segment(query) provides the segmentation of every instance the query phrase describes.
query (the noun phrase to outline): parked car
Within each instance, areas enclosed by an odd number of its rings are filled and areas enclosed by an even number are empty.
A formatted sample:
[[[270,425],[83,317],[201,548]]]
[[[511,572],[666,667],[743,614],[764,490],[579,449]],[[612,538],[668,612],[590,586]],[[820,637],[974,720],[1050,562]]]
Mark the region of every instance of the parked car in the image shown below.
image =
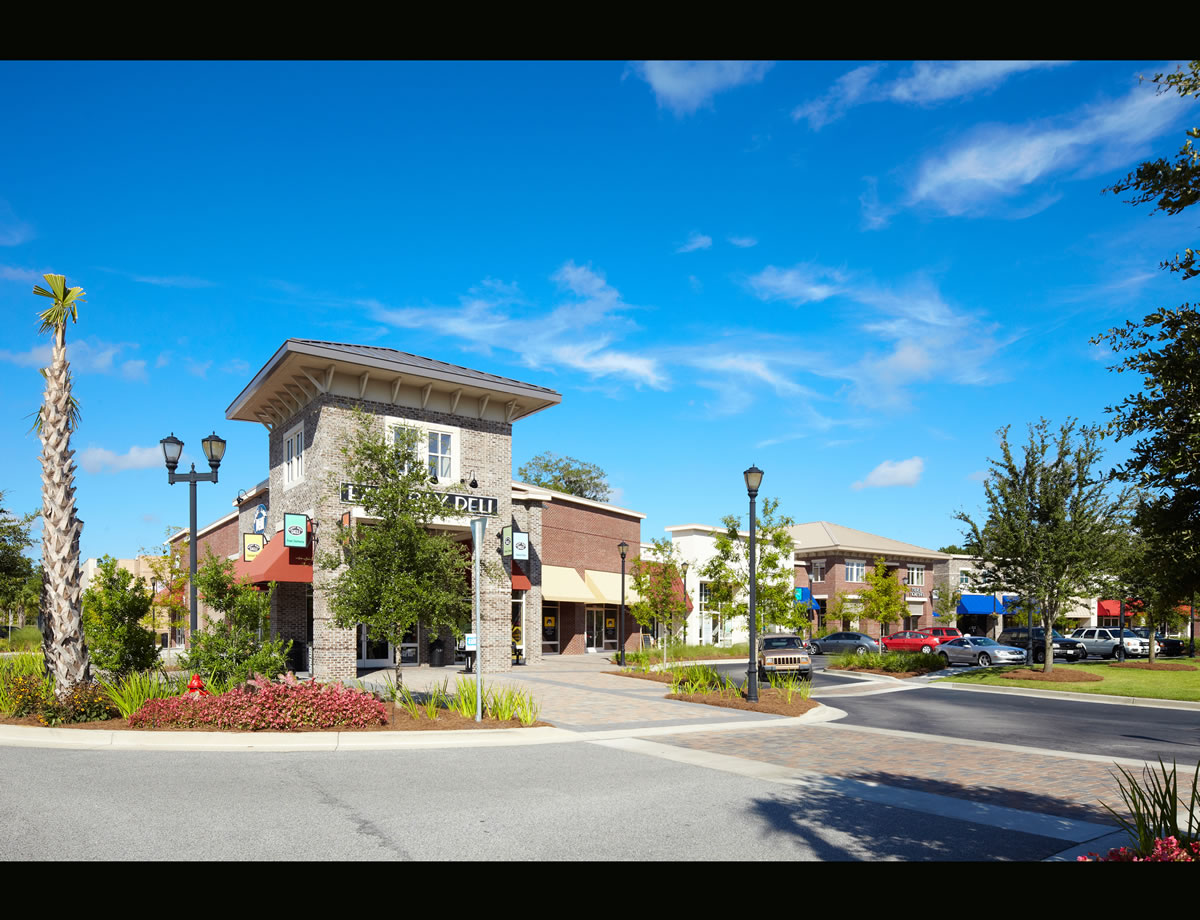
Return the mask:
[[[1179,656],[1186,654],[1188,647],[1187,641],[1183,639],[1165,636],[1161,633],[1154,633],[1154,637],[1156,655]],[[1141,638],[1149,640],[1151,631],[1147,627],[1133,628],[1133,632]]]
[[[950,627],[926,627],[917,631],[927,635],[932,639],[939,643],[963,637],[963,633],[958,628]]]
[[[1122,659],[1127,656],[1136,657],[1144,657],[1149,655],[1149,640],[1137,636],[1132,629],[1125,628],[1123,640],[1119,637],[1119,628],[1094,627],[1092,628],[1079,628],[1073,631],[1072,638],[1082,642],[1086,646],[1088,653],[1097,657]]]
[[[763,637],[758,656],[758,676],[760,681],[766,681],[771,674],[796,674],[804,678],[811,678],[813,672],[811,659],[803,639],[799,636],[774,634]]]
[[[921,631],[903,631],[881,638],[881,644],[886,651],[904,651],[930,653],[937,645],[942,640],[933,638]]]
[[[1052,648],[1054,657],[1070,660],[1082,660],[1088,657],[1089,651],[1082,641],[1061,635],[1057,630],[1052,630]],[[1012,627],[1002,631],[997,640],[1000,644],[1023,649],[1028,649],[1030,631],[1028,627]],[[1045,658],[1044,645],[1045,631],[1043,627],[1033,627],[1033,662],[1042,664]]]
[[[1026,661],[1027,653],[1025,649],[1004,645],[988,637],[960,637],[939,644],[937,653],[949,664],[972,664],[985,667],[994,664],[1020,664]]]
[[[811,641],[810,646],[813,654],[835,654],[852,650],[859,654],[863,654],[869,651],[880,651],[880,645],[868,635],[856,632],[838,632]]]

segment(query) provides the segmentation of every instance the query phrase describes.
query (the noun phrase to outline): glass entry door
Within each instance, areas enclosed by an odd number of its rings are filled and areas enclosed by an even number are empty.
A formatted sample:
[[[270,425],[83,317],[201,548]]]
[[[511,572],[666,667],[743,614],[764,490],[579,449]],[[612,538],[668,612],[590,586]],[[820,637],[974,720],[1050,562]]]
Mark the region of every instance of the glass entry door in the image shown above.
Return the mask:
[[[595,653],[603,649],[604,607],[589,605],[586,609],[586,649],[588,653]]]
[[[392,644],[385,641],[379,641],[368,638],[366,626],[360,624],[357,629],[358,651],[357,666],[362,668],[371,667],[387,667],[394,663]]]

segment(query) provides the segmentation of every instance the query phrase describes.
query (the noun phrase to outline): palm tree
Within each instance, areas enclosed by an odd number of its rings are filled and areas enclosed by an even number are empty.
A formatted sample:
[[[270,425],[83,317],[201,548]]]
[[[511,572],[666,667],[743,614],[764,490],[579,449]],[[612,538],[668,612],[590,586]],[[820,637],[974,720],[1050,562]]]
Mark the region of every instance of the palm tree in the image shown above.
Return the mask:
[[[64,275],[45,274],[50,291],[35,285],[32,293],[52,299],[53,304],[39,315],[42,323],[38,333],[54,333],[51,367],[41,371],[46,380],[45,399],[36,424],[42,445],[43,517],[43,563],[45,578],[42,601],[45,662],[47,675],[54,677],[59,694],[90,678],[90,663],[82,628],[79,544],[82,523],[77,517],[73,482],[75,466],[69,440],[79,412],[71,395],[71,380],[66,354],[65,330],[68,318],[77,323],[77,307],[85,292],[79,287],[66,288]]]

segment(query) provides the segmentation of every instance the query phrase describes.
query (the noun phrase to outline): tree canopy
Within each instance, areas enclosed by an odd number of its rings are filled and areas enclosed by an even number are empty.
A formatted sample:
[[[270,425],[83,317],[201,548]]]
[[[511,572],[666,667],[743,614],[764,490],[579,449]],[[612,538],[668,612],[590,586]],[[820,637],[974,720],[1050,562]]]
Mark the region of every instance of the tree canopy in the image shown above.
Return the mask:
[[[106,555],[100,559],[97,572],[83,595],[83,616],[84,630],[93,662],[99,667],[119,677],[152,668],[158,662],[158,650],[153,632],[149,629],[152,604],[152,598],[143,578],[135,578],[129,571],[119,567],[116,559]]]
[[[518,469],[518,477],[521,481],[600,502],[608,501],[612,493],[606,474],[599,466],[567,456],[559,457],[550,452],[542,452]]]
[[[988,516],[981,526],[962,510],[955,515],[965,526],[963,533],[969,553],[980,560],[974,571],[974,584],[985,593],[1010,592],[1019,596],[1022,609],[1034,611],[1045,628],[1045,671],[1053,670],[1052,627],[1077,600],[1103,594],[1110,581],[1109,573],[1119,556],[1121,541],[1128,524],[1129,496],[1126,490],[1112,496],[1105,480],[1095,472],[1101,458],[1099,429],[1067,420],[1054,437],[1045,418],[1029,428],[1029,440],[1018,459],[1009,443],[1009,426],[1000,429],[1001,459],[988,459],[993,469],[984,484]]]
[[[630,569],[632,585],[639,599],[629,607],[630,613],[641,626],[649,627],[656,623],[661,625],[660,635],[675,635],[679,623],[687,621],[687,597],[685,591],[677,590],[676,586],[682,582],[681,566],[683,562],[674,543],[668,538],[652,540],[653,549],[637,558]],[[664,661],[667,645],[664,641]]]

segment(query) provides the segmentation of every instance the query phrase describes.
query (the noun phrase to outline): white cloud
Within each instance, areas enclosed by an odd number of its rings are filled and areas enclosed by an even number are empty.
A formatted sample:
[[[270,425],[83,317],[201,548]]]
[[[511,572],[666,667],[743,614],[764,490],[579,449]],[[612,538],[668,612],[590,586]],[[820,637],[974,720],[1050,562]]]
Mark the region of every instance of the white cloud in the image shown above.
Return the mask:
[[[118,368],[117,361],[125,351],[137,349],[137,345],[129,343],[109,343],[94,339],[81,339],[73,341],[67,340],[67,359],[73,372],[81,373],[94,373],[109,374],[118,372],[130,379],[144,379],[144,361],[125,361]],[[0,360],[26,367],[43,368],[51,364],[52,348],[49,343],[35,346],[24,352],[0,351]]]
[[[119,454],[105,448],[88,447],[79,454],[79,462],[83,469],[89,473],[97,473],[101,472],[114,473],[127,470],[150,468],[164,463],[161,445],[155,445],[148,447],[131,446],[125,454]]]
[[[0,246],[14,246],[19,245],[33,238],[34,234],[32,227],[27,223],[19,219],[7,201],[0,199]]]
[[[1012,75],[1031,70],[1060,66],[1070,62],[1056,61],[961,61],[957,62],[917,62],[903,75],[889,83],[874,81],[885,65],[873,64],[858,67],[840,76],[823,96],[798,106],[791,112],[794,120],[806,119],[811,129],[815,131],[840,118],[851,108],[868,102],[888,100],[901,103],[930,104],[993,89]]]
[[[205,378],[208,370],[212,365],[214,361],[210,360],[201,362],[189,357],[185,359],[187,372],[193,375],[201,378]]]
[[[762,300],[783,300],[796,305],[811,302],[820,302],[843,291],[842,283],[847,280],[844,273],[836,269],[820,266],[813,263],[801,263],[789,269],[780,269],[770,264],[758,274],[751,277],[748,282],[754,293]]]
[[[6,280],[27,283],[40,283],[44,285],[43,273],[32,269],[7,265],[0,265],[0,278]]]
[[[147,362],[144,360],[127,360],[121,366],[121,375],[127,379],[146,381],[147,377],[145,370]]]
[[[727,241],[738,248],[750,248],[756,246],[758,242],[756,238],[747,236],[730,236]]]
[[[215,286],[215,282],[186,275],[176,276],[156,276],[130,275],[129,277],[136,282],[165,287],[186,288],[202,288]]]
[[[250,366],[245,360],[238,358],[231,358],[222,366],[221,370],[225,373],[240,375],[248,373]]]
[[[859,199],[863,220],[863,229],[870,230],[875,230],[885,228],[891,216],[896,212],[897,208],[882,205],[879,200],[877,179],[873,177],[865,177],[864,181],[866,186]]]
[[[676,250],[676,253],[685,253],[703,249],[709,249],[712,244],[712,237],[692,231],[686,242]]]
[[[771,366],[771,360],[760,354],[750,353],[724,353],[722,354],[697,355],[684,359],[689,364],[698,368],[719,371],[738,376],[748,377],[768,385],[780,396],[813,395],[810,391],[791,380]]]
[[[806,119],[811,129],[815,131],[841,117],[849,108],[868,100],[864,98],[872,87],[872,82],[884,65],[873,64],[858,67],[839,77],[823,97],[798,106],[791,112],[794,120]],[[878,88],[869,95],[873,98],[878,98]]]
[[[911,487],[917,484],[923,471],[924,463],[922,457],[916,456],[907,460],[899,461],[885,460],[869,473],[864,480],[853,483],[852,488],[859,490],[865,488],[903,486]]]
[[[946,100],[994,88],[1012,75],[1032,70],[1057,67],[1071,63],[1067,61],[958,61],[954,62],[916,62],[909,74],[894,81],[887,89],[889,97],[895,101],[924,104]]]
[[[760,82],[773,64],[766,62],[739,61],[646,61],[634,65],[634,69],[650,86],[655,94],[658,106],[669,108],[679,116],[692,113],[709,104],[713,96],[722,91],[741,85]]]
[[[1180,122],[1186,103],[1174,94],[1156,94],[1150,87],[1138,86],[1120,99],[1085,107],[1071,115],[1050,121],[1018,125],[982,125],[951,151],[927,158],[917,170],[917,177],[908,197],[908,204],[925,203],[950,215],[980,214],[1002,199],[1024,192],[1031,184],[1061,173],[1077,179],[1122,166],[1149,152],[1149,142]],[[1054,202],[1042,198],[1037,211]]]

